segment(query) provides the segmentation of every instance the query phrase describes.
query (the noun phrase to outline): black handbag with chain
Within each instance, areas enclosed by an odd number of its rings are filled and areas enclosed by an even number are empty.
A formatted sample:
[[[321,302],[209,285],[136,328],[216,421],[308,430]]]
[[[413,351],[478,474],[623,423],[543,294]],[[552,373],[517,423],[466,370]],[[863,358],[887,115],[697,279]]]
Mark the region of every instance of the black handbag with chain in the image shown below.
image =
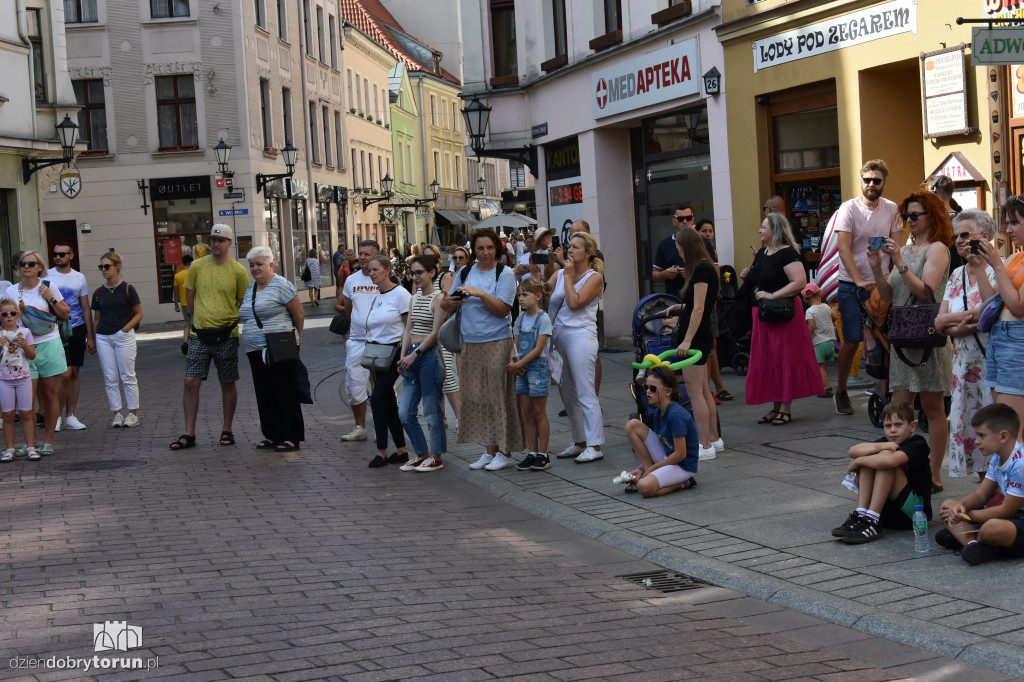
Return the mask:
[[[285,362],[294,362],[299,360],[299,351],[294,331],[287,331],[283,332],[264,332],[267,352],[267,364],[277,364]],[[259,329],[263,329],[263,323],[255,309],[256,284],[254,281],[253,285],[251,302],[253,315]]]

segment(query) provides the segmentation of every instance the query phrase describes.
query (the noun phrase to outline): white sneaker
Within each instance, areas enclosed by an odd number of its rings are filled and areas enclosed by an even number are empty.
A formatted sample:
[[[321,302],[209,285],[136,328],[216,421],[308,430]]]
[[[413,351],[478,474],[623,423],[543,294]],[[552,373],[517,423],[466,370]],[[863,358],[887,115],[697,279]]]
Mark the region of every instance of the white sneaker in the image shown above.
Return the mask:
[[[497,471],[505,468],[515,463],[514,460],[499,452],[492,459],[492,461],[484,466],[484,469],[491,471]]]
[[[124,419],[123,415],[119,412],[114,414],[114,416],[111,425],[112,428],[120,428],[124,426]]]
[[[416,468],[416,472],[428,472],[444,469],[444,463],[432,457],[428,457],[421,465]]]
[[[712,447],[716,452],[720,452],[724,451],[725,446],[722,438],[719,439],[711,443]]]
[[[490,463],[496,457],[485,452],[478,460],[469,466],[470,470],[471,469],[477,470],[482,469]]]
[[[415,460],[411,460],[399,467],[400,471],[411,471],[415,470],[418,466],[424,463],[429,457],[422,457]]]
[[[139,426],[140,422],[136,414],[130,413],[123,419],[123,426],[126,428],[131,428]]]
[[[70,430],[82,430],[88,428],[74,415],[68,415],[63,424],[64,428]]]
[[[588,447],[580,453],[575,459],[575,463],[586,463],[598,460],[603,458],[603,453],[599,450],[597,450],[592,447]]]
[[[59,432],[61,430],[62,424],[62,417],[58,417],[55,428],[55,432]]]
[[[558,458],[575,458],[584,452],[584,448],[578,446],[574,444],[572,444],[560,453],[555,456]]]
[[[633,482],[636,480],[636,476],[630,472],[622,471],[621,474],[613,479],[613,484],[621,484]]]
[[[699,461],[703,461],[716,459],[717,455],[716,449],[712,447],[706,449],[700,446],[699,453]]]
[[[367,433],[365,428],[360,426],[355,426],[349,433],[342,436],[340,440],[347,441],[363,441],[367,440]]]

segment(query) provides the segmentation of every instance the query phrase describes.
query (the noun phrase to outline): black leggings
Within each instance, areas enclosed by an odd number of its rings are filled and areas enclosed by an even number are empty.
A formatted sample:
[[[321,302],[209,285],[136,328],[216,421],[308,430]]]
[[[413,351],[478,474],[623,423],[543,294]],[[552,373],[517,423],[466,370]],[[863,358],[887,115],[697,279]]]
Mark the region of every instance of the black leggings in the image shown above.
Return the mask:
[[[374,387],[369,399],[374,424],[376,444],[379,450],[386,450],[388,445],[388,432],[390,432],[396,448],[404,448],[406,444],[404,431],[400,419],[397,399],[394,388],[398,378],[398,352],[389,370],[384,371],[376,371],[374,379]]]

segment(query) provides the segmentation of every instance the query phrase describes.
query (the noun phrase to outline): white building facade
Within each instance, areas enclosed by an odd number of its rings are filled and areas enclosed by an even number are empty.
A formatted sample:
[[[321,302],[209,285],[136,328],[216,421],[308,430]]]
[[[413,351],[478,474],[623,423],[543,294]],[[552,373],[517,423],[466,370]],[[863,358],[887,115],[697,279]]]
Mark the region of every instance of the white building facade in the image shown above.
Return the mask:
[[[492,109],[487,147],[506,150],[536,144],[538,163],[536,201],[539,222],[566,236],[572,220],[587,219],[607,260],[604,330],[606,336],[628,336],[632,311],[639,298],[655,291],[650,269],[658,244],[673,232],[671,218],[679,204],[690,203],[697,217],[714,220],[720,263],[732,263],[734,252],[725,109],[726,87],[719,79],[720,94],[707,94],[701,77],[711,69],[724,73],[722,50],[713,30],[721,19],[719,0],[599,0],[570,3],[566,0],[462,0],[464,99],[478,98]]]

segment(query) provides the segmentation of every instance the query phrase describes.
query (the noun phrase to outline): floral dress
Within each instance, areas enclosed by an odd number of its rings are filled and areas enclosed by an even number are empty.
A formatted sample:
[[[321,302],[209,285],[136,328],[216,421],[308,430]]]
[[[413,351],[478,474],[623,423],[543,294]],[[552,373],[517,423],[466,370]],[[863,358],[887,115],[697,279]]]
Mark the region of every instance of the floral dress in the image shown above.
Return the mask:
[[[949,476],[962,477],[987,470],[990,457],[982,455],[977,446],[974,431],[970,424],[972,416],[982,407],[992,403],[991,392],[984,387],[984,378],[986,371],[985,349],[989,335],[980,331],[975,335],[951,338],[953,360],[951,392],[950,431],[946,452],[949,463]],[[982,302],[982,296],[976,282],[973,286],[966,276],[965,265],[952,272],[947,285],[944,300],[948,302],[948,312],[953,313],[978,308]],[[991,266],[986,266],[986,274],[991,285],[995,288],[995,274]],[[965,307],[965,282],[967,307]]]

